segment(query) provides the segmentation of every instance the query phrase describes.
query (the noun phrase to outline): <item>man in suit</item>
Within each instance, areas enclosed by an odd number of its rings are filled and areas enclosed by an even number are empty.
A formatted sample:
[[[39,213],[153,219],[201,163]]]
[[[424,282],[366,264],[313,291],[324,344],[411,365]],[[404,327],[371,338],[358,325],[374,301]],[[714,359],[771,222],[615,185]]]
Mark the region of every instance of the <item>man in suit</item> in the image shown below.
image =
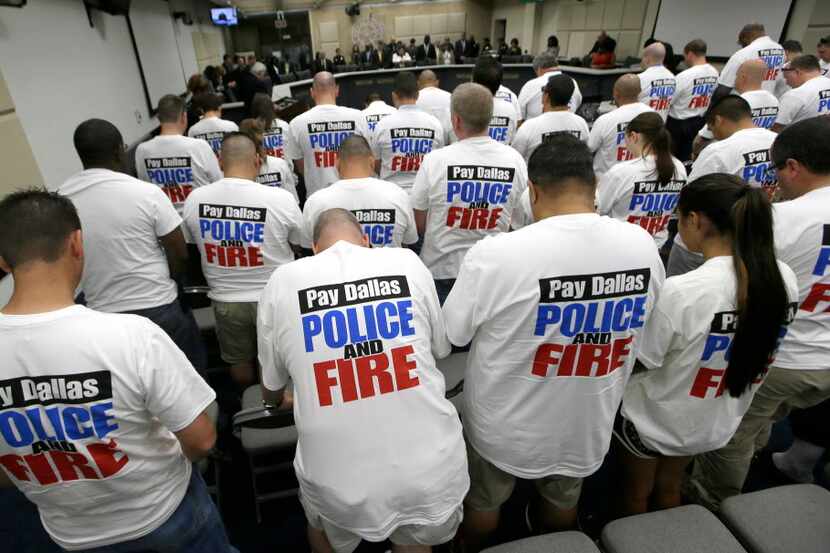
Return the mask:
[[[324,71],[332,73],[334,69],[334,65],[325,52],[318,52],[314,64],[314,74]]]
[[[380,65],[380,60],[377,52],[371,43],[367,43],[364,51],[361,57],[361,61],[363,65],[377,67]]]
[[[418,62],[424,61],[428,59],[433,60],[437,60],[437,52],[435,46],[431,43],[431,39],[430,35],[425,35],[423,45],[418,46],[415,58]]]
[[[333,59],[333,63],[335,66],[339,66],[346,65],[346,60],[344,56],[343,56],[340,48],[337,48]]]
[[[475,40],[475,36],[471,35],[469,40],[465,51],[464,56],[468,58],[477,58],[479,54],[480,50],[480,46]]]
[[[462,33],[461,37],[455,44],[455,53],[456,63],[461,63],[463,58],[466,54],[467,49],[469,46],[469,41],[467,40],[466,33]]]

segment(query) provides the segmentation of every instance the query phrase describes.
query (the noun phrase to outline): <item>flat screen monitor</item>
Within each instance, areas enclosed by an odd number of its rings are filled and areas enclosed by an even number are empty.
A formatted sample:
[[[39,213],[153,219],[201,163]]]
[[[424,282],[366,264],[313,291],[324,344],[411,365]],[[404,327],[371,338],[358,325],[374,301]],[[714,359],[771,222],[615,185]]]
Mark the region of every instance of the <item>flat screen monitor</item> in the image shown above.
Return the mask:
[[[211,8],[211,17],[212,21],[215,25],[228,26],[238,25],[238,18],[237,9],[234,7],[225,7],[221,8]]]

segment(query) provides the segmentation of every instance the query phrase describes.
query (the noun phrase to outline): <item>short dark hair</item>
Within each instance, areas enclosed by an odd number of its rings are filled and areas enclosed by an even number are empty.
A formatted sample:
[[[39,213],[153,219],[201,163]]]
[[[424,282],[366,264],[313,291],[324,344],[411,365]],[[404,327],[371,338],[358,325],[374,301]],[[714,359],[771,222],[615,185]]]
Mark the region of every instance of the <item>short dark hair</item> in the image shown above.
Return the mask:
[[[554,135],[535,149],[528,160],[528,178],[536,186],[548,190],[567,180],[574,180],[593,190],[595,186],[595,175],[593,167],[593,157],[586,144],[570,134]]]
[[[789,159],[794,159],[804,166],[811,172],[818,175],[830,175],[830,140],[825,139],[830,135],[830,117],[815,117],[789,125],[777,136],[771,148],[772,160],[775,166],[782,166]]]
[[[382,98],[380,94],[376,92],[372,92],[367,95],[366,102],[367,105],[375,101],[381,100]]]
[[[162,97],[159,101],[157,109],[157,116],[160,123],[177,123],[182,115],[185,111],[185,101],[180,97],[174,94],[169,94]]]
[[[401,98],[414,99],[418,97],[419,88],[418,90],[417,78],[413,72],[409,71],[399,72],[395,79],[394,88],[394,92]]]
[[[693,53],[698,56],[705,56],[707,52],[707,46],[706,42],[701,39],[695,39],[686,44],[684,48],[684,53]]]
[[[575,90],[575,85],[572,78],[563,74],[557,74],[549,78],[547,83],[544,88],[544,93],[546,93],[552,106],[564,106],[568,104]]]
[[[106,165],[110,165],[114,162],[120,163],[124,150],[124,144],[122,135],[112,123],[102,119],[90,119],[81,123],[76,129],[73,135],[74,146],[76,150],[84,168]]]
[[[800,53],[803,52],[803,47],[800,41],[794,40],[787,40],[781,43],[782,46],[786,52],[796,52]]]
[[[193,104],[204,112],[211,111],[218,111],[224,102],[224,97],[219,94],[207,93],[194,97]]]
[[[550,35],[547,39],[547,47],[552,48],[558,48],[559,46],[559,41],[557,36],[555,35]]]
[[[820,71],[821,67],[817,56],[810,54],[804,54],[794,57],[788,64],[789,69],[797,69],[805,71]]]
[[[735,95],[728,95],[721,98],[710,107],[705,116],[707,123],[711,123],[715,121],[715,116],[720,116],[732,122],[737,122],[752,117],[752,109],[748,102],[742,97]]]
[[[483,86],[489,90],[495,95],[501,86],[503,79],[503,68],[500,62],[491,57],[485,56],[478,59],[472,73],[472,81]]]
[[[69,199],[54,192],[50,192],[43,189],[31,189],[12,193],[0,202],[0,255],[12,269],[31,261],[55,262],[63,254],[66,239],[73,232],[82,228],[76,209]]]
[[[372,155],[372,151],[367,139],[359,135],[350,135],[341,143],[339,151],[339,159],[343,160],[347,160],[351,158],[357,158],[366,157]]]
[[[830,35],[826,35],[828,36],[822,37],[820,38],[818,44],[817,42],[817,46],[830,46]]]

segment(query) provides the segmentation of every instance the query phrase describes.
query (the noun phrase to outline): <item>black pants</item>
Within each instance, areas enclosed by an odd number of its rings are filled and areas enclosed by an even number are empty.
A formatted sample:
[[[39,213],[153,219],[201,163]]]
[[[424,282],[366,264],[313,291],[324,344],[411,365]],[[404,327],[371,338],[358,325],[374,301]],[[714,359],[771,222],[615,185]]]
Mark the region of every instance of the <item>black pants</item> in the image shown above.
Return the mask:
[[[692,152],[693,142],[697,134],[705,124],[703,117],[694,117],[687,119],[680,120],[669,117],[666,122],[666,127],[672,138],[672,153],[682,162],[690,161]]]
[[[821,447],[830,448],[830,399],[825,401],[807,409],[795,409],[790,413],[789,418],[793,433],[796,437]]]

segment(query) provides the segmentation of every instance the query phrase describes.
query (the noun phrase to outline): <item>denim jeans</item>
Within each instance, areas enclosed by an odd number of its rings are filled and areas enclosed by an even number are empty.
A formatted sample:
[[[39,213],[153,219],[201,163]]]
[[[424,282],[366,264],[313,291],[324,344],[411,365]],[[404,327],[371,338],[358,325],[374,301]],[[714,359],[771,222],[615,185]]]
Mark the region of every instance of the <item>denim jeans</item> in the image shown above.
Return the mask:
[[[184,311],[178,299],[172,303],[157,307],[125,312],[132,314],[139,315],[149,319],[165,331],[177,346],[181,349],[198,372],[204,375],[207,368],[207,353],[195,318],[190,310]]]
[[[240,553],[230,544],[217,508],[208,494],[206,484],[198,471],[194,466],[187,492],[179,506],[167,521],[148,535],[134,540],[86,550],[85,553]]]

